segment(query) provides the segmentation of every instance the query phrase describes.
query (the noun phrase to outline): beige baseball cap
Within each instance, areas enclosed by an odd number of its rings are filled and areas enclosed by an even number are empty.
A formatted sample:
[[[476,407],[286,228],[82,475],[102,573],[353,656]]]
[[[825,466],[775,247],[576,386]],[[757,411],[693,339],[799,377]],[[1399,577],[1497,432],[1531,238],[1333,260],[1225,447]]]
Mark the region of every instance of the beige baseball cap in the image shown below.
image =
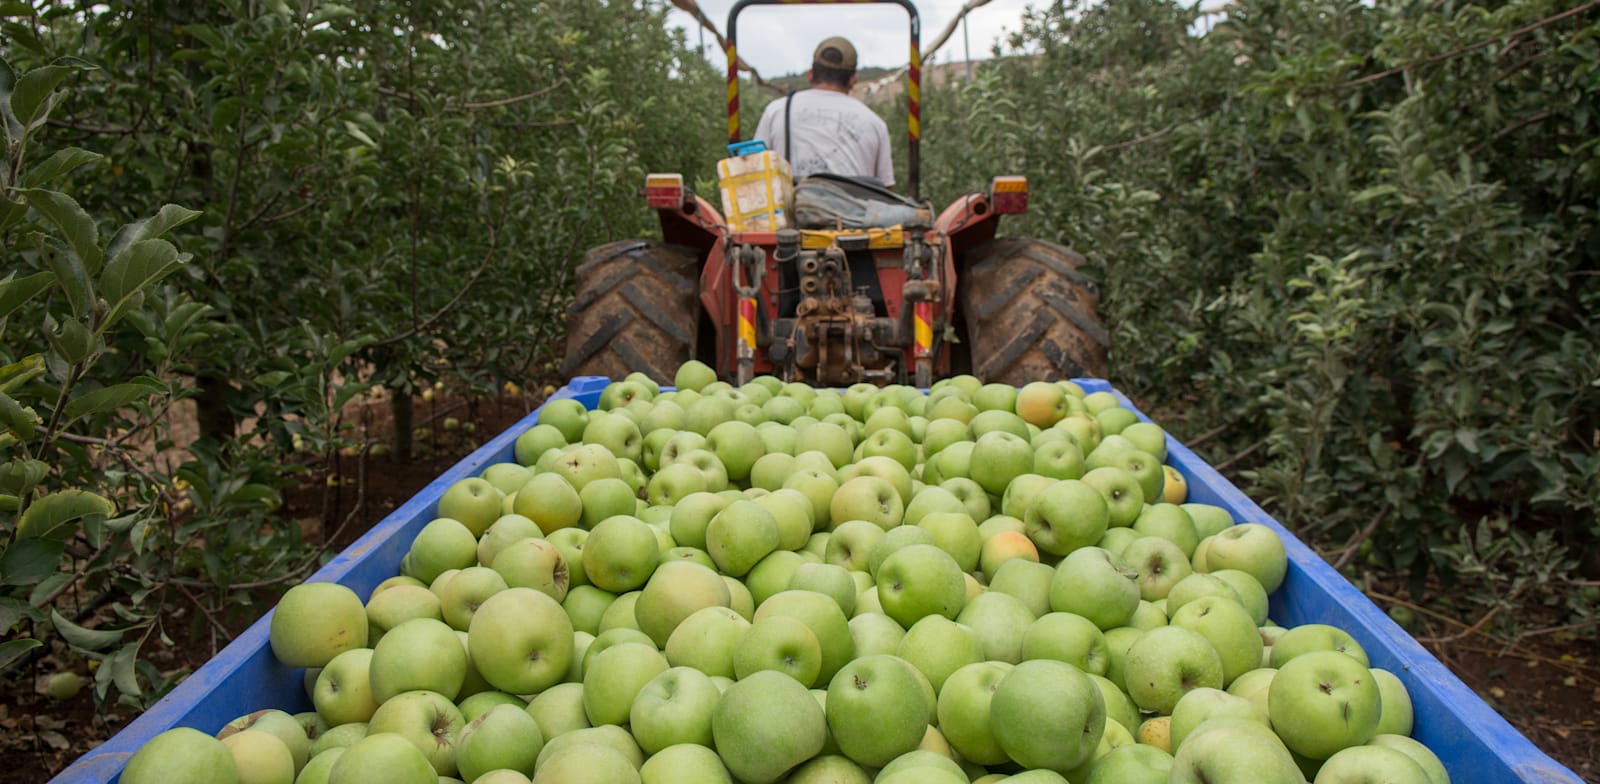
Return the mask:
[[[823,40],[814,51],[813,64],[849,71],[857,70],[857,53],[852,44],[843,37],[835,36]]]

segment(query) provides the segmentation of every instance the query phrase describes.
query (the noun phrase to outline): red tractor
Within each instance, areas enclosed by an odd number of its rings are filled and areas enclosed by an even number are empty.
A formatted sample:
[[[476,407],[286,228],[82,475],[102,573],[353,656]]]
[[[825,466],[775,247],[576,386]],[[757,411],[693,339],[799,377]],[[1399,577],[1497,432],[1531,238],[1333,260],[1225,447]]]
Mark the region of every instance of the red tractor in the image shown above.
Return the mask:
[[[765,231],[737,231],[713,205],[684,187],[681,174],[650,174],[644,196],[660,217],[663,241],[629,240],[591,249],[577,271],[575,298],[568,312],[568,346],[562,374],[620,377],[634,371],[669,380],[679,364],[695,358],[717,369],[720,378],[742,384],[760,373],[819,386],[902,383],[926,388],[934,379],[967,372],[987,381],[1019,385],[1035,380],[1104,375],[1108,337],[1097,318],[1098,290],[1078,269],[1084,258],[1067,248],[1038,240],[995,237],[1001,215],[1025,212],[1029,193],[1025,177],[995,176],[986,191],[963,196],[937,214],[919,197],[920,83],[919,15],[908,0],[867,0],[904,6],[910,20],[908,197],[882,193],[889,200],[922,205],[915,218],[891,226]],[[740,142],[736,37],[738,15],[747,6],[792,4],[794,0],[740,0],[729,13],[727,39],[730,143]],[[873,188],[864,183],[858,190],[870,199]]]

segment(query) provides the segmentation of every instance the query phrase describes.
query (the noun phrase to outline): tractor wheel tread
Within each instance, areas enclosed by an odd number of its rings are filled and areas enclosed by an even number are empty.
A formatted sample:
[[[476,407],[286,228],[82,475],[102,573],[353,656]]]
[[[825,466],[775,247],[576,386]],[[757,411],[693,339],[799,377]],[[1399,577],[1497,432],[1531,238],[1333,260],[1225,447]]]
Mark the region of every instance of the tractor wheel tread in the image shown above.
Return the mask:
[[[594,375],[618,378],[638,370],[658,380],[670,380],[678,365],[690,358],[695,345],[699,308],[697,293],[698,259],[693,250],[649,241],[615,242],[590,250],[576,272],[574,298],[567,311],[567,353],[561,369],[564,376]]]
[[[966,329],[965,346],[973,372],[985,381],[1021,385],[1031,381],[1105,374],[1109,336],[1097,319],[1098,289],[1078,268],[1084,257],[1063,246],[1036,240],[1008,238],[995,240],[967,252],[957,294]]]

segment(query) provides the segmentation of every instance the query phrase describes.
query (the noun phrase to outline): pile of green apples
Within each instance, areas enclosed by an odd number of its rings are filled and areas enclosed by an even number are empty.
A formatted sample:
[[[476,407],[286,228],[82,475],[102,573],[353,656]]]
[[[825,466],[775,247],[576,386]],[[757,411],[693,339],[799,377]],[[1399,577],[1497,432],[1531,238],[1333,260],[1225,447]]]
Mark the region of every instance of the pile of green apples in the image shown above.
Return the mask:
[[[338,583],[304,583],[285,593],[270,623],[271,650],[287,667],[302,668],[314,711],[295,715],[269,708],[238,718],[215,736],[184,727],[156,736],[129,761],[121,784],[347,784],[696,782],[937,784],[966,782],[1447,784],[1441,760],[1410,736],[1413,708],[1402,681],[1371,663],[1350,634],[1322,623],[1283,629],[1268,619],[1269,598],[1286,575],[1286,551],[1273,529],[1188,500],[1183,476],[1165,464],[1168,436],[1108,394],[1065,381],[1006,386],[958,375],[923,391],[900,385],[818,389],[765,376],[734,388],[701,363],[688,362],[667,391],[639,373],[606,385],[593,411],[573,399],[550,400],[515,442],[515,458],[450,485],[393,576],[364,599]]]

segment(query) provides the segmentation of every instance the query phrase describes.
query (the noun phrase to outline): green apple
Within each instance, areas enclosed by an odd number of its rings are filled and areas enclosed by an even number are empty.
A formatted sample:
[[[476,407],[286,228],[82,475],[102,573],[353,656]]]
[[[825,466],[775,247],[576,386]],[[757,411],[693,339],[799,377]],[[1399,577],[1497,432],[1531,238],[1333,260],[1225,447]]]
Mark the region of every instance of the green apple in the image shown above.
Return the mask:
[[[708,676],[692,667],[672,667],[657,675],[644,685],[630,706],[628,726],[644,752],[653,755],[669,747],[680,744],[711,745],[711,715],[722,694]]]
[[[901,494],[890,481],[880,477],[863,475],[848,479],[841,484],[831,497],[829,518],[834,521],[866,520],[885,530],[898,526],[903,522],[904,504]]]
[[[1006,593],[990,590],[968,600],[956,619],[958,623],[973,629],[983,646],[984,660],[1014,663],[1021,661],[1024,657],[1026,631],[1035,621],[1036,617],[1021,599]]]
[[[1202,540],[1219,533],[1223,530],[1234,525],[1234,521],[1228,511],[1222,507],[1207,503],[1188,502],[1179,504],[1190,516],[1196,527],[1197,532]]]
[[[593,586],[582,585],[573,587],[562,602],[562,606],[575,630],[598,635],[600,623],[606,611],[617,599],[616,595]]]
[[[837,469],[852,461],[855,445],[854,440],[845,428],[832,422],[820,421],[797,430],[795,448],[797,456],[810,451],[818,451],[826,456],[833,469]]]
[[[604,649],[585,663],[583,701],[586,714],[593,725],[613,724],[620,725],[627,723],[633,702],[645,685],[670,667],[664,656],[653,645],[637,642],[624,642]]]
[[[238,781],[238,773],[232,753],[221,741],[198,730],[186,727],[177,727],[157,734],[139,748],[128,761],[121,774],[120,781],[129,784],[233,784]]]
[[[489,689],[474,694],[458,702],[457,707],[461,710],[463,717],[469,724],[493,708],[500,705],[508,705],[513,706],[520,710],[524,710],[527,706],[527,701],[516,695]]]
[[[435,691],[451,701],[458,695],[464,682],[467,668],[467,657],[453,629],[440,620],[421,618],[404,622],[384,634],[373,650],[369,665],[373,697],[381,704],[403,692],[421,690]]]
[[[1196,528],[1188,514],[1179,505],[1161,502],[1146,505],[1132,525],[1133,529],[1146,536],[1157,536],[1172,542],[1184,553],[1186,560],[1193,555],[1200,540]]]
[[[1288,661],[1307,653],[1321,651],[1335,651],[1349,656],[1364,667],[1370,666],[1369,658],[1362,647],[1347,631],[1331,625],[1311,623],[1298,625],[1283,632],[1272,645],[1270,665],[1281,669]]]
[[[778,548],[782,536],[774,515],[759,503],[749,500],[739,500],[731,503],[712,517],[706,528],[706,550],[723,573],[735,577],[742,577],[761,560]]]
[[[463,716],[449,698],[436,692],[418,690],[400,693],[382,702],[369,723],[369,738],[387,734],[398,734],[422,752],[437,775],[452,776],[457,772],[456,754],[458,736],[465,723]],[[359,742],[346,751],[346,756],[361,746]]]
[[[1014,559],[1021,559],[1038,563],[1040,559],[1037,547],[1025,533],[1018,531],[999,531],[983,539],[979,553],[979,568],[984,575],[994,576],[1005,562]]]
[[[460,522],[451,518],[441,517],[429,522],[422,528],[414,539],[405,557],[405,564],[409,575],[427,583],[433,583],[444,571],[464,568],[477,563],[477,535]],[[485,529],[495,518],[483,524]]]
[[[872,784],[873,778],[862,766],[836,752],[830,753],[826,752],[796,767],[786,780],[786,784]]]
[[[998,765],[1008,762],[1009,758],[993,734],[991,712],[991,699],[1000,682],[1012,669],[1010,662],[986,661],[966,665],[951,674],[938,694],[936,711],[938,723],[949,745],[965,759],[981,765]]]
[[[753,621],[757,623],[773,614],[793,617],[805,623],[816,637],[822,651],[822,659],[816,683],[829,681],[839,669],[854,656],[854,643],[846,618],[836,603],[825,595],[803,590],[786,590],[773,595],[761,603],[754,614]]]
[[[689,615],[671,633],[663,650],[670,665],[692,667],[712,676],[732,677],[735,673],[733,662],[734,651],[751,623],[737,612],[727,607],[704,607]]]
[[[538,425],[550,425],[558,429],[569,444],[581,441],[582,432],[588,421],[590,414],[586,406],[578,400],[571,398],[561,398],[548,401],[540,407],[536,419]]]
[[[1280,666],[1269,687],[1268,704],[1272,726],[1287,747],[1296,753],[1317,760],[1326,759],[1341,749],[1364,744],[1376,734],[1381,713],[1381,693],[1376,679],[1363,663],[1345,654],[1329,650],[1318,650],[1297,655]]]
[[[709,748],[709,741],[704,745],[688,743],[682,743],[666,747],[651,755],[639,770],[641,784],[732,784],[731,775],[715,751]],[[796,780],[791,776],[790,782]]]
[[[982,434],[974,441],[970,457],[970,478],[977,482],[986,492],[996,496],[1003,495],[1013,478],[1031,472],[1033,461],[1033,449],[1026,439],[1005,430],[997,430]]]
[[[715,571],[695,563],[684,561],[673,561],[658,566],[636,600],[634,611],[640,629],[648,635],[658,647],[664,647],[672,632],[685,618],[702,608],[714,606],[727,607],[731,601],[727,585]]]
[[[990,704],[990,720],[995,739],[1010,758],[1025,767],[1049,769],[1063,774],[1089,761],[1100,743],[1106,724],[1106,708],[1099,688],[1081,671],[1069,664],[1052,660],[1030,660],[1015,665],[995,687]]]
[[[674,504],[669,521],[669,530],[673,538],[679,545],[705,550],[705,532],[710,520],[730,503],[727,498],[710,492],[698,491],[684,496]]]
[[[1197,632],[1209,641],[1221,660],[1223,671],[1223,685],[1230,683],[1241,674],[1260,667],[1263,660],[1263,644],[1257,628],[1247,612],[1238,603],[1220,597],[1210,596],[1197,599],[1186,604],[1172,615],[1169,624]]]
[[[734,649],[733,662],[735,677],[741,680],[763,670],[774,670],[790,676],[808,688],[816,684],[822,663],[822,649],[815,633],[800,619],[785,615],[770,615],[760,618],[748,628]]]
[[[1166,784],[1173,761],[1172,755],[1154,746],[1137,743],[1115,748],[1095,762],[1093,769],[1085,780],[1085,784]]]
[[[454,519],[466,527],[476,539],[501,515],[501,506],[505,493],[483,477],[469,477],[455,481],[440,495],[436,513],[438,517]]]
[[[737,483],[747,482],[755,462],[765,453],[764,444],[755,427],[750,424],[734,419],[717,424],[706,433],[706,448],[716,455],[726,469],[729,479]]]
[[[1060,438],[1035,446],[1032,473],[1055,479],[1080,479],[1087,470],[1083,449],[1067,435],[1063,434]],[[1051,428],[1050,433],[1062,433]]]
[[[1124,683],[1129,695],[1142,710],[1169,714],[1182,696],[1189,691],[1198,688],[1220,689],[1224,686],[1222,660],[1207,638],[1195,631],[1179,626],[1165,626],[1145,631],[1127,651],[1124,666]]]
[[[240,784],[293,784],[297,770],[294,759],[287,745],[274,734],[258,730],[247,730],[220,737],[221,741],[232,756]]]
[[[966,583],[960,567],[950,555],[934,545],[914,544],[898,550],[888,556],[879,568],[876,578],[878,597],[886,614],[906,629],[927,615],[940,615],[948,619],[954,619],[966,601]]]
[[[885,535],[885,531],[875,523],[862,520],[848,520],[839,523],[831,533],[825,549],[824,562],[842,566],[848,570],[864,572],[870,574],[870,563],[871,555],[878,543]]]
[[[874,543],[867,560],[868,573],[876,577],[884,561],[891,555],[901,549],[915,544],[936,545],[932,532],[917,526],[900,526],[888,530]]]
[[[561,430],[552,424],[537,424],[519,435],[514,442],[513,451],[515,463],[525,467],[532,467],[542,455],[549,451],[567,446],[569,442]],[[502,488],[502,492],[513,492],[516,488],[509,490]],[[581,426],[578,431],[581,438]]]
[[[772,491],[782,488],[785,482],[798,468],[798,460],[791,454],[769,451],[756,460],[750,470],[749,482],[751,486]]]
[[[321,669],[317,677],[312,696],[317,713],[332,726],[368,721],[379,705],[371,689],[370,666],[373,650],[365,648],[358,648],[342,652]]]
[[[342,652],[367,646],[369,632],[366,608],[354,591],[338,583],[315,582],[296,585],[284,593],[273,612],[269,627],[269,644],[276,658],[288,667],[323,667]]]
[[[729,771],[739,780],[755,784],[771,784],[781,779],[788,771],[821,752],[828,734],[828,722],[812,694],[795,679],[774,671],[762,671],[734,683],[724,692],[713,713],[712,724],[714,745]]]
[[[1404,684],[1393,672],[1378,668],[1370,668],[1377,681],[1381,697],[1381,711],[1377,734],[1385,734],[1409,736],[1412,730],[1414,717],[1412,701]]]
[[[1067,391],[1053,382],[1043,381],[1034,381],[1026,384],[1017,391],[1014,402],[1016,414],[1030,424],[1042,428],[1048,428],[1068,414]]]
[[[838,604],[842,612],[849,618],[854,613],[857,591],[856,582],[849,571],[842,566],[835,564],[806,562],[798,565],[795,569],[786,588],[788,590],[810,590],[829,596]]]
[[[314,755],[301,770],[294,780],[295,784],[327,784],[333,767],[345,750],[345,746],[339,746],[328,749],[323,753]]]
[[[1204,724],[1190,735],[1174,756],[1168,780],[1169,784],[1208,784],[1225,781],[1250,782],[1254,784],[1304,784],[1305,779],[1289,751],[1268,731],[1262,732],[1257,722],[1241,720],[1216,719]]]
[[[530,588],[509,588],[488,598],[473,616],[468,632],[472,662],[480,674],[496,689],[515,694],[535,694],[561,681],[569,669],[573,654],[573,626],[561,605],[547,595]]]
[[[374,646],[388,630],[406,621],[421,618],[442,619],[442,604],[438,596],[426,587],[418,585],[400,584],[372,594],[369,598],[365,610],[368,626],[367,642],[369,646]]]
[[[1318,770],[1316,780],[1328,784],[1433,784],[1427,771],[1412,758],[1400,750],[1381,746],[1364,745],[1351,747],[1336,752],[1323,763]]]
[[[527,705],[526,712],[535,720],[547,745],[549,741],[573,731],[591,727],[583,707],[581,682],[563,682],[538,693]]]
[[[1221,690],[1209,688],[1198,688],[1185,693],[1171,710],[1170,741],[1174,749],[1180,749],[1186,738],[1205,721],[1215,718],[1227,717],[1255,721],[1266,727],[1270,726],[1267,714],[1250,700]]]
[[[554,473],[536,473],[516,493],[512,506],[513,512],[533,520],[546,536],[560,529],[577,525],[581,519],[583,508],[581,497],[571,483]]]
[[[775,550],[760,560],[745,576],[743,582],[752,595],[752,600],[758,605],[774,594],[789,589],[794,574],[800,566],[807,562],[805,557],[796,552],[785,550]]]
[[[1110,516],[1109,508],[1104,498],[1096,488],[1080,480],[1067,479],[1054,481],[1038,493],[1023,512],[1026,533],[1041,552],[1064,556],[1084,547],[1092,546],[1101,539],[1109,524]]]
[[[816,468],[807,468],[800,465],[800,458],[796,457],[796,470],[783,481],[782,489],[794,489],[802,493],[811,501],[813,513],[814,527],[818,530],[829,529],[834,526],[831,510],[832,497],[839,487],[839,482],[830,470],[825,472]]]
[[[1247,572],[1256,578],[1269,595],[1283,583],[1287,568],[1287,558],[1282,541],[1272,529],[1261,523],[1242,523],[1228,528],[1213,536],[1206,552],[1206,570],[1235,569]]]
[[[977,569],[983,543],[976,522],[963,510],[951,512],[937,512],[926,515],[915,525],[931,534],[934,543],[954,558],[963,572],[970,572]]]
[[[1166,597],[1166,611],[1169,616],[1182,608],[1185,604],[1205,596],[1215,596],[1238,602],[1243,606],[1243,602],[1239,594],[1228,581],[1208,573],[1194,572],[1182,578],[1170,588]]]
[[[622,515],[630,515],[636,512],[638,499],[635,488],[622,478],[603,477],[587,483],[579,492],[580,499],[583,509],[580,518],[580,526],[591,529],[601,521],[613,516]]]
[[[495,770],[514,770],[525,775],[531,775],[539,752],[545,743],[536,721],[521,707],[504,704],[492,708],[466,725],[461,731],[456,756],[457,766],[462,779],[469,782],[481,780],[482,775]]]
[[[970,400],[982,411],[996,411],[1015,414],[1019,393],[1017,388],[1008,384],[996,383],[986,383],[971,393]]]
[[[1082,616],[1065,612],[1051,612],[1039,617],[1024,629],[1021,655],[1024,660],[1047,659],[1069,663],[1086,673],[1104,675],[1109,665],[1109,652],[1106,646],[1104,632],[1092,622]]]
[[[680,390],[691,390],[699,392],[718,380],[716,371],[708,365],[698,360],[691,360],[682,363],[676,370],[674,377],[674,386]]]
[[[1139,588],[1134,578],[1137,574],[1114,560],[1109,553],[1097,547],[1090,546],[1077,549],[1065,557],[1056,567],[1049,588],[1050,610],[1072,613],[1085,617],[1104,630],[1125,624],[1139,606]]]
[[[990,575],[990,590],[1011,595],[1021,600],[1036,617],[1051,611],[1051,587],[1058,569],[1039,562],[1021,558],[1013,558],[1003,562],[997,570]]]
[[[932,709],[912,666],[894,655],[871,655],[852,660],[829,682],[827,700],[827,726],[844,755],[859,765],[881,767],[900,755],[918,747],[932,718]]]
[[[1092,468],[1083,474],[1082,481],[1096,488],[1106,500],[1108,511],[1108,527],[1131,526],[1142,511],[1145,504],[1146,497],[1137,477],[1121,465],[1107,465]]]
[[[915,667],[926,676],[937,694],[950,674],[968,664],[984,661],[984,643],[973,629],[937,614],[922,617],[908,628],[896,652],[897,656]]]
[[[1138,573],[1136,580],[1139,586],[1141,598],[1152,602],[1165,598],[1175,584],[1192,573],[1188,559],[1178,544],[1160,536],[1142,535],[1127,544],[1118,559]],[[1133,529],[1111,529],[1120,531]]]
[[[1265,590],[1253,576],[1243,571],[1232,569],[1222,569],[1210,572],[1211,576],[1220,579],[1234,589],[1240,603],[1250,615],[1254,623],[1259,626],[1267,622],[1269,609],[1269,598]]]
[[[367,735],[368,725],[366,721],[361,721],[332,726],[312,741],[309,754],[313,759],[325,751],[334,748],[346,748]]]
[[[884,654],[895,655],[906,631],[890,618],[882,613],[867,613],[851,617],[848,623],[856,657]]]
[[[804,547],[815,530],[814,510],[809,498],[799,490],[781,488],[754,500],[772,513],[779,530],[779,549],[797,551]]]
[[[491,571],[503,581],[502,588],[512,587],[531,588],[547,595],[558,602],[564,601],[572,583],[571,566],[558,545],[550,540],[529,537],[507,544],[497,554]],[[468,594],[477,599],[478,607],[488,595],[477,596],[475,591]],[[459,624],[456,628],[467,628]],[[461,620],[457,611],[457,621]],[[470,612],[466,619],[470,622]]]
[[[371,734],[348,747],[335,762],[328,776],[328,784],[365,784],[372,781],[381,781],[387,784],[435,784],[439,779],[439,775],[425,754],[402,735],[387,732]]]
[[[1449,784],[1450,778],[1440,759],[1425,745],[1408,736],[1395,734],[1378,734],[1369,741],[1368,745],[1390,748],[1404,753],[1420,766],[1428,775],[1430,784]]]
[[[536,522],[523,515],[510,513],[500,516],[479,539],[477,547],[477,561],[480,566],[492,567],[494,558],[506,545],[524,538],[541,538],[545,535]]]
[[[584,543],[582,554],[582,563],[589,582],[597,587],[619,594],[633,590],[645,584],[659,564],[660,546],[654,530],[646,523],[630,515],[619,515],[605,519],[591,529]]]

